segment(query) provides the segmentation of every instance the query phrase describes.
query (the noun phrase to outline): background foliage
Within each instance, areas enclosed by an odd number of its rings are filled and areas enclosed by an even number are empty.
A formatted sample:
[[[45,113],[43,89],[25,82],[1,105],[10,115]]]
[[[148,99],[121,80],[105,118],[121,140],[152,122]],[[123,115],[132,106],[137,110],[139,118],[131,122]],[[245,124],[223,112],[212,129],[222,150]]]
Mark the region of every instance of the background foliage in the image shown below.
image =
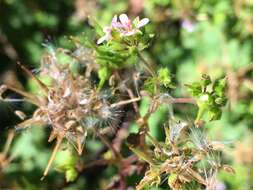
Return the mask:
[[[253,123],[253,103],[252,99],[253,83],[252,61],[253,53],[253,1],[249,0],[153,0],[60,0],[56,1],[34,0],[0,0],[0,83],[6,83],[36,91],[36,87],[25,77],[16,64],[19,61],[35,72],[39,65],[41,56],[46,47],[68,47],[68,35],[77,35],[84,34],[95,41],[92,29],[88,20],[88,16],[96,18],[101,25],[107,25],[110,21],[114,14],[125,12],[134,17],[138,15],[150,18],[151,22],[146,29],[155,34],[152,44],[145,52],[150,61],[169,68],[173,74],[172,81],[179,86],[199,80],[202,74],[209,74],[213,79],[225,76],[228,78],[228,93],[229,103],[225,109],[221,120],[209,123],[207,129],[209,135],[226,142],[229,147],[227,151],[228,156],[227,161],[232,164],[237,174],[233,176],[225,174],[220,174],[221,189],[244,190],[249,190],[253,188],[253,150],[251,146],[253,139],[252,127]],[[113,167],[100,167],[83,172],[73,183],[65,183],[64,175],[52,170],[47,178],[41,182],[40,178],[49,157],[51,147],[46,142],[46,132],[38,127],[17,133],[10,150],[13,161],[4,170],[0,171],[0,189],[104,189],[105,185],[111,182],[111,177],[115,172]],[[18,120],[12,111],[18,109],[24,109],[30,114],[33,109],[29,104],[21,103],[6,104],[0,103],[0,142],[3,149],[7,136],[7,132],[14,127]],[[159,140],[165,137],[158,128],[159,122],[167,111],[162,108],[151,119],[151,133]],[[177,106],[174,111],[186,119],[192,118],[196,111],[193,107]],[[99,142],[90,138],[87,143],[87,152],[94,152],[102,146]],[[139,179],[137,175],[129,179],[130,186],[134,186]],[[175,94],[189,96],[187,91],[176,90]],[[145,113],[145,100],[141,103],[141,108]],[[131,130],[135,130],[134,125]]]

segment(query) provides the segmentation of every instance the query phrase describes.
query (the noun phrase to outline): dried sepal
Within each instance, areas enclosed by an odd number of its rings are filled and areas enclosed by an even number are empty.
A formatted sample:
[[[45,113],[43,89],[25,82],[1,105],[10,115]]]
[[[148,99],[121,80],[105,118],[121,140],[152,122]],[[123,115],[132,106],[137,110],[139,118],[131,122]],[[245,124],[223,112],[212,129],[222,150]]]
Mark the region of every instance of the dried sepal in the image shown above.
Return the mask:
[[[142,190],[144,187],[149,186],[147,187],[155,186],[157,187],[161,182],[161,178],[160,174],[161,174],[159,167],[153,166],[151,166],[148,171],[147,170],[143,178],[137,186],[136,185],[136,190]]]
[[[216,184],[216,175],[220,169],[227,170],[228,172],[233,173],[233,171],[231,167],[221,164],[221,157],[220,152],[225,148],[224,144],[218,141],[210,141],[205,135],[202,129],[194,128],[190,127],[188,123],[184,122],[175,122],[173,118],[169,126],[165,126],[166,140],[165,144],[156,142],[153,149],[152,148],[143,150],[137,147],[133,148],[129,148],[142,160],[146,161],[149,165],[150,168],[156,168],[156,176],[167,176],[164,178],[168,178],[168,184],[172,190],[179,190],[185,187],[189,184],[196,184],[200,186],[204,186],[208,189],[211,189]],[[149,171],[142,180],[138,187],[143,187],[148,184],[150,186],[156,178],[150,174],[150,169]],[[147,154],[147,152],[154,152],[154,154]],[[158,150],[157,147],[159,147],[159,151]],[[155,152],[159,152],[159,154]]]

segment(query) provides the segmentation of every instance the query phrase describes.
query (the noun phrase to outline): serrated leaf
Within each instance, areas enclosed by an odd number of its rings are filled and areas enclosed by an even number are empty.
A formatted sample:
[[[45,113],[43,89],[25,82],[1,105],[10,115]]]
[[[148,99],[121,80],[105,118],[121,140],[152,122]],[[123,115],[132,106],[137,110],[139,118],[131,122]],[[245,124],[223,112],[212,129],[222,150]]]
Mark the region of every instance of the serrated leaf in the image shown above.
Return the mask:
[[[186,84],[186,86],[188,89],[188,91],[193,95],[191,96],[198,97],[202,92],[202,87],[200,83],[199,82],[195,82],[191,84],[189,85],[190,84]]]
[[[158,79],[162,84],[163,86],[167,88],[173,86],[171,83],[172,82],[171,77],[171,76],[170,72],[168,68],[162,68],[158,70]]]

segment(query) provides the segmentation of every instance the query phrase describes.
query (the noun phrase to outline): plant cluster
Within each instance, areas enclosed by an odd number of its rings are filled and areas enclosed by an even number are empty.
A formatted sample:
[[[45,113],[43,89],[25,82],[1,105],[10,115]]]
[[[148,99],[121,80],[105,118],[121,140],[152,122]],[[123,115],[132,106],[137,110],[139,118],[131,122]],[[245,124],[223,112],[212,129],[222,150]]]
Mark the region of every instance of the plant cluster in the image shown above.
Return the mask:
[[[153,63],[148,62],[143,52],[149,45],[154,36],[146,31],[145,27],[149,22],[148,18],[141,19],[137,18],[131,21],[126,14],[122,14],[118,17],[114,16],[110,25],[102,28],[96,21],[92,22],[99,36],[96,42],[71,36],[70,40],[74,47],[69,49],[49,49],[42,58],[38,76],[36,76],[22,65],[19,66],[37,83],[41,91],[37,93],[30,93],[9,85],[1,85],[1,100],[6,101],[11,101],[3,95],[8,89],[23,96],[25,100],[37,106],[31,118],[26,119],[22,112],[17,112],[24,121],[18,124],[16,128],[26,128],[32,126],[50,126],[51,131],[48,141],[56,140],[56,144],[44,173],[46,177],[53,161],[61,148],[64,138],[70,146],[67,146],[70,152],[67,153],[68,161],[60,167],[65,173],[68,181],[74,181],[78,175],[78,165],[77,156],[73,151],[72,146],[81,157],[84,153],[85,139],[89,136],[96,135],[108,147],[108,151],[104,155],[103,161],[107,164],[116,166],[119,174],[118,183],[113,184],[111,189],[127,189],[126,178],[134,172],[141,173],[138,166],[143,165],[146,171],[136,188],[141,189],[162,184],[166,180],[171,189],[178,190],[190,187],[197,188],[215,189],[217,181],[216,176],[220,169],[233,173],[233,169],[228,165],[221,163],[220,158],[225,147],[222,142],[209,140],[204,131],[205,112],[208,116],[208,121],[220,119],[222,113],[221,109],[226,103],[226,77],[212,82],[209,76],[203,74],[202,81],[186,85],[192,94],[193,98],[173,98],[171,93],[175,86],[170,70],[166,67],[159,68]],[[129,134],[127,143],[129,148],[135,155],[125,156],[114,142],[110,142],[112,131],[119,132],[125,123],[129,126],[134,122],[138,127],[138,132]],[[160,128],[164,128],[166,136],[163,142],[157,140],[150,132],[148,120],[162,105],[171,112],[165,116],[166,121],[161,123]],[[173,117],[172,105],[186,103],[197,105],[198,111],[195,122],[181,121]],[[139,102],[145,98],[149,98],[149,106],[145,114],[141,114]],[[120,143],[125,142],[126,138],[120,138]],[[74,62],[74,69],[69,62]]]

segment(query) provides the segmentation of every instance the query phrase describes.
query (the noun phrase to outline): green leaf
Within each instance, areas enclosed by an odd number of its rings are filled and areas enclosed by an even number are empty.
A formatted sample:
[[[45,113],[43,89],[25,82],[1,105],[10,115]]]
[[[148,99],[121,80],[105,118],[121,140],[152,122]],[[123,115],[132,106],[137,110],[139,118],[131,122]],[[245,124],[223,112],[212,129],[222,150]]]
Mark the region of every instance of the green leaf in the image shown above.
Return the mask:
[[[158,108],[155,112],[151,114],[148,120],[148,124],[151,136],[153,136],[156,140],[161,141],[165,138],[165,136],[164,132],[163,127],[160,127],[167,121],[168,117],[168,106],[166,105],[162,105],[158,107]]]
[[[153,95],[154,94],[156,93],[157,87],[156,82],[156,78],[152,77],[150,78],[148,78],[148,79],[144,81],[144,89]]]
[[[210,83],[211,84],[212,81],[211,80],[210,76],[205,74],[202,75],[201,83],[203,87],[207,87]]]
[[[190,85],[186,84],[186,86],[188,89],[188,91],[193,95],[191,96],[198,97],[202,92],[202,87],[200,83],[199,82],[195,82]]]
[[[222,112],[220,108],[214,107],[210,109],[209,109],[207,113],[208,115],[209,121],[218,120],[221,118],[222,114]]]
[[[168,68],[162,68],[158,70],[158,79],[162,84],[164,87],[169,88],[173,88],[174,86],[172,84],[171,74]]]
[[[96,32],[99,36],[103,36],[104,34],[102,26],[101,26],[95,18],[91,17],[89,17],[89,24],[95,28]]]

